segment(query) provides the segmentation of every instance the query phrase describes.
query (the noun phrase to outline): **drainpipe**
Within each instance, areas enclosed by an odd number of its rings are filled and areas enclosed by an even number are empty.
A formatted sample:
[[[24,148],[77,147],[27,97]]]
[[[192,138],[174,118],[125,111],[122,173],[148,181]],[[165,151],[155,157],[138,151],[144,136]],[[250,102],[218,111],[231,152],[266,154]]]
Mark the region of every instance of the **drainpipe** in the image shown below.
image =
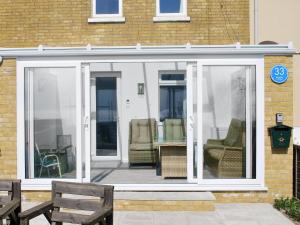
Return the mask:
[[[254,0],[254,44],[257,44],[259,40],[259,21],[258,23],[259,15],[259,8],[258,4],[259,0]]]

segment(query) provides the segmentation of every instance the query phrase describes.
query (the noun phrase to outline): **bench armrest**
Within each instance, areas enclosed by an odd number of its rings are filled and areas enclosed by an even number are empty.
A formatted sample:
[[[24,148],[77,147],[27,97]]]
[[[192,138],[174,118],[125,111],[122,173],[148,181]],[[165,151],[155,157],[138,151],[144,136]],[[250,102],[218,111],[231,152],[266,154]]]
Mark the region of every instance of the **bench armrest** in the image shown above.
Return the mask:
[[[103,208],[99,210],[96,211],[87,218],[82,224],[83,225],[90,225],[97,224],[103,219],[107,216],[113,213],[113,211],[112,207],[108,208]]]
[[[14,210],[20,206],[20,201],[19,199],[15,199],[13,200],[7,204],[2,208],[0,210],[0,217],[2,217],[2,218],[7,216],[8,215]]]
[[[52,201],[48,201],[34,207],[23,212],[19,214],[19,216],[22,220],[22,218],[30,219],[34,218],[51,210],[53,210],[53,203]]]

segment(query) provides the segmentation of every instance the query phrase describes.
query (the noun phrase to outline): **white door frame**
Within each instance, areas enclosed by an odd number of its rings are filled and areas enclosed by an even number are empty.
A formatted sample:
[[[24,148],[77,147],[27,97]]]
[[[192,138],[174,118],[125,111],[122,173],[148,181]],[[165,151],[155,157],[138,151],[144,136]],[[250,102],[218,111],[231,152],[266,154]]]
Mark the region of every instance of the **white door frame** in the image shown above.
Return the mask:
[[[93,96],[94,88],[96,88],[91,85],[91,80],[98,77],[112,77],[116,78],[116,82],[117,108],[117,155],[115,156],[96,156],[96,146],[95,142],[96,138],[95,136],[96,132],[96,125],[95,120],[92,120],[91,116],[90,119],[90,140],[90,150],[91,158],[89,158],[93,161],[96,161],[121,160],[121,153],[119,135],[119,129],[120,123],[119,118],[120,100],[120,82],[121,74],[118,72],[103,72],[101,71],[97,72],[90,72],[89,78],[90,80],[87,85],[85,91],[87,96],[88,94],[90,98],[90,106],[89,104],[90,110],[90,115],[93,109],[96,96],[94,94]]]
[[[25,186],[29,189],[35,189],[33,188],[41,189],[46,186],[50,186],[53,180],[76,182],[82,182],[82,163],[81,142],[82,138],[81,131],[81,120],[82,116],[81,109],[82,111],[81,102],[82,104],[81,95],[82,91],[81,84],[81,66],[80,61],[73,61],[63,62],[59,60],[47,61],[36,61],[17,61],[17,122],[18,126],[17,133],[17,155],[18,153],[17,162],[17,175],[18,179],[22,179],[22,186]],[[25,75],[25,68],[75,68],[75,74],[74,76],[76,80],[75,82],[76,90],[76,177],[70,179],[62,178],[33,178],[35,179],[25,177],[25,169],[26,165],[25,160],[25,112],[25,101],[24,97],[25,85],[24,87],[25,81],[24,82]],[[31,148],[33,145],[31,142],[30,144]]]

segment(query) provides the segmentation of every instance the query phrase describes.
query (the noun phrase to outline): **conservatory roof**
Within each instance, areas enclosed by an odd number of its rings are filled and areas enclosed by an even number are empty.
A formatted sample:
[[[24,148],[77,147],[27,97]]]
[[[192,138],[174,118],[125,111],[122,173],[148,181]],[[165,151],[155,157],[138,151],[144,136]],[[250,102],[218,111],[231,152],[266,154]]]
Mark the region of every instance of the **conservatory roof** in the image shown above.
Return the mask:
[[[192,56],[199,55],[251,55],[255,54],[268,55],[291,55],[296,53],[292,43],[287,44],[263,45],[242,45],[238,43],[230,45],[192,45],[188,43],[185,45],[176,45],[154,46],[144,46],[140,44],[133,46],[93,46],[89,44],[81,47],[51,47],[40,45],[38,47],[26,48],[0,48],[0,58],[35,57],[49,57],[72,56],[133,56],[148,55],[152,56],[159,55],[188,55]]]

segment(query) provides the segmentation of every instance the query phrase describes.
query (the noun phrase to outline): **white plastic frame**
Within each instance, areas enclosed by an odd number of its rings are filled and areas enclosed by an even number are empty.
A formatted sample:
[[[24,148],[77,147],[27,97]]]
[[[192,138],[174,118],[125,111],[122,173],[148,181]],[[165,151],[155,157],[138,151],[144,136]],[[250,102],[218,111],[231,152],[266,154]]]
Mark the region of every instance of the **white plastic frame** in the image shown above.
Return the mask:
[[[38,186],[40,190],[46,187],[50,187],[52,180],[68,181],[73,182],[82,182],[81,143],[82,138],[81,125],[81,120],[82,116],[81,109],[81,66],[80,62],[74,61],[65,61],[67,62],[59,61],[17,61],[17,177],[22,180],[22,187],[26,186],[30,189],[34,189]],[[25,84],[24,80],[25,74],[25,68],[75,68],[76,73],[75,78],[76,76],[76,147],[76,179],[59,179],[29,178],[31,179],[25,178],[25,168],[26,164],[25,159],[25,123],[24,125],[25,117],[25,101],[24,96]]]

